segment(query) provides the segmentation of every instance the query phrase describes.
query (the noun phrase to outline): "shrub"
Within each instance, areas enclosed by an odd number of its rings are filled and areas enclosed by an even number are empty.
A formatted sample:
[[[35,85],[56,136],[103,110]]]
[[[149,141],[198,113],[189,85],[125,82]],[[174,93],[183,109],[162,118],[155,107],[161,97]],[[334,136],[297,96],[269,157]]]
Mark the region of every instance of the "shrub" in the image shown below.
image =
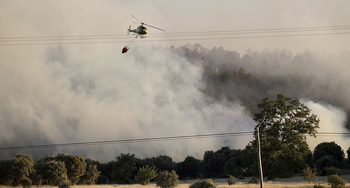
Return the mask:
[[[228,179],[227,178],[228,184],[228,185],[232,185],[235,184],[235,179],[234,181],[235,177],[230,175]]]
[[[258,184],[258,182],[254,177],[247,183],[252,184]]]
[[[335,167],[329,166],[331,167],[325,167],[324,169],[327,176],[334,175],[338,175],[339,171],[339,169]]]
[[[71,183],[70,182],[68,179],[65,179],[61,181],[60,182],[58,185],[59,188],[70,188]]]
[[[154,166],[150,167],[147,165],[139,169],[138,173],[136,177],[137,182],[138,182],[142,185],[146,185],[150,183],[150,179],[151,180],[156,177],[157,177],[158,173],[157,175],[157,170]]]
[[[342,179],[342,178],[337,175],[332,175],[328,177],[328,183],[332,184],[331,185],[331,188],[345,188],[346,181]]]
[[[320,184],[316,185],[314,185],[314,188],[324,188],[324,186]]]
[[[303,174],[304,178],[302,179],[309,181],[310,184],[312,180],[313,181],[317,179],[316,175],[316,171],[313,171],[309,166],[307,167],[303,170]]]
[[[216,188],[216,184],[214,183],[212,179],[207,179],[203,181],[199,181],[195,182],[188,187],[190,188]]]
[[[172,172],[164,171],[160,172],[156,181],[156,185],[162,188],[172,188],[178,185],[179,180],[178,177],[179,177],[174,170]]]

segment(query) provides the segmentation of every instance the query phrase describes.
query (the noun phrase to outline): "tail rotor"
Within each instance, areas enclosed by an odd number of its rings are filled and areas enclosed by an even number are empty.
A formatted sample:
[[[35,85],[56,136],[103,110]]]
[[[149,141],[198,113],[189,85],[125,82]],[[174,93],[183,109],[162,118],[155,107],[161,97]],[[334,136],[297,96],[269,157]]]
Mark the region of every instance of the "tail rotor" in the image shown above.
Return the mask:
[[[131,30],[131,25],[130,25],[127,31],[128,36]]]

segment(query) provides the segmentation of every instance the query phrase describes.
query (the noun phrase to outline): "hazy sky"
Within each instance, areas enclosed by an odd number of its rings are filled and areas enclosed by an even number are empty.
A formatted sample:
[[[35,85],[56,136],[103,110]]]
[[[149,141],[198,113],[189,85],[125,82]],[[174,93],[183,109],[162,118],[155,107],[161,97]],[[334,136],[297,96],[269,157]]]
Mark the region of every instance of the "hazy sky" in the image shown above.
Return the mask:
[[[350,25],[350,2],[346,0],[336,0],[332,1],[324,0],[267,0],[261,1],[239,0],[221,0],[217,1],[209,0],[193,0],[189,1],[183,0],[174,1],[166,0],[137,1],[103,0],[77,0],[73,1],[65,0],[58,1],[46,0],[27,1],[23,0],[2,0],[0,10],[0,25],[2,29],[0,33],[0,37],[35,36],[110,35],[117,34],[124,34],[129,25],[136,27],[135,21],[130,15],[132,14],[140,20],[151,25],[165,29],[167,33],[240,30],[249,30],[283,28],[316,27],[339,26]],[[260,51],[264,49],[272,50],[285,48],[295,53],[301,52],[310,49],[323,53],[336,53],[343,50],[349,50],[350,34],[340,35],[285,37],[220,40],[194,40],[174,42],[169,41],[161,42],[162,45],[178,45],[197,42],[209,48],[222,46],[226,49],[244,53],[248,48]],[[149,34],[161,33],[160,31],[149,28]],[[341,30],[340,32],[348,32],[349,30]],[[263,34],[256,34],[250,36],[259,36]],[[327,33],[333,31],[323,31]],[[273,33],[268,35],[277,35]]]
[[[61,143],[169,136],[248,131],[253,131],[255,124],[241,104],[226,105],[211,101],[201,92],[205,87],[202,79],[203,67],[162,48],[152,51],[146,45],[176,46],[197,43],[209,48],[222,46],[227,50],[237,51],[243,55],[247,49],[260,51],[266,49],[272,50],[285,48],[295,53],[303,52],[308,49],[322,53],[340,53],[345,50],[349,51],[350,34],[338,35],[285,37],[213,40],[191,40],[196,36],[192,35],[186,40],[174,42],[166,33],[289,28],[339,26],[350,25],[350,1],[297,0],[285,1],[277,0],[261,1],[207,0],[178,1],[162,0],[145,1],[91,0],[38,0],[34,1],[22,0],[0,0],[0,41],[10,37],[78,36],[95,35],[126,35],[126,29],[130,26],[137,27],[131,14],[146,23],[167,30],[162,42],[132,43],[49,45],[0,45],[0,145],[19,145]],[[178,160],[183,160],[186,154],[201,158],[205,150],[216,150],[225,145],[242,149],[252,137],[231,138],[169,142],[161,142],[146,144],[110,145],[102,147],[80,148],[56,148],[47,153],[69,152],[76,153],[95,159],[110,160],[121,152],[137,153],[137,157],[155,156],[161,154],[167,154]],[[309,105],[324,118],[325,125],[338,125],[330,131],[339,131],[346,118],[342,111],[330,106],[324,106],[305,100]],[[150,34],[161,34],[161,31],[149,28],[150,37],[142,40],[153,40]],[[121,48],[128,44],[131,48],[127,54],[121,54]],[[39,41],[30,42],[20,38],[20,42],[34,43]],[[131,41],[135,38],[131,36],[126,41]]]

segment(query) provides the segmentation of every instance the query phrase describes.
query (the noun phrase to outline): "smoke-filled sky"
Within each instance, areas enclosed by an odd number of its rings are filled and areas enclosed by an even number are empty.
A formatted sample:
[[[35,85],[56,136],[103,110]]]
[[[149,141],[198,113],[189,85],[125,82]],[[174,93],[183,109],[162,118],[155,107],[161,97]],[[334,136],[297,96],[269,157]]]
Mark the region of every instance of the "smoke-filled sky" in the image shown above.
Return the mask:
[[[34,2],[22,0],[13,1],[9,0],[2,0],[0,10],[1,30],[0,37],[37,36],[70,36],[93,35],[112,35],[125,34],[129,24],[133,28],[138,27],[131,15],[148,24],[165,29],[167,33],[192,32],[247,30],[317,27],[342,26],[350,24],[350,2],[346,0],[336,0],[332,1],[322,0],[289,0],[285,1],[275,0],[255,1],[245,0],[241,1],[223,0],[218,1],[206,0],[194,0],[190,1],[182,0],[175,1],[165,0],[136,1],[106,0],[77,0],[73,1],[65,0],[58,1],[52,0],[38,0]],[[302,52],[308,49],[316,50],[320,53],[338,53],[344,50],[349,50],[349,34],[333,35],[288,37],[256,38],[248,38],[228,40],[182,41],[177,42],[171,41],[160,42],[164,45],[180,45],[188,43],[198,42],[206,47],[221,46],[227,49],[244,53],[248,48],[260,51],[264,49],[272,50],[285,48],[296,53]],[[302,34],[329,33],[345,33],[349,30],[336,30],[338,31],[308,32]],[[149,27],[149,35],[163,33]],[[269,35],[292,34],[296,33],[270,33]],[[259,36],[264,34],[258,33],[250,36]],[[243,35],[235,35],[235,37]]]
[[[253,131],[255,124],[243,106],[239,102],[229,105],[213,101],[202,92],[206,88],[202,76],[204,70],[200,62],[189,61],[183,56],[164,47],[199,43],[208,48],[223,46],[226,50],[239,52],[243,56],[248,48],[259,51],[266,50],[287,49],[297,54],[309,49],[318,53],[339,55],[344,51],[349,51],[350,35],[346,34],[333,35],[288,37],[247,38],[218,40],[190,40],[172,41],[171,38],[162,42],[133,43],[81,44],[61,45],[57,44],[45,45],[0,45],[0,147],[10,146],[95,141],[155,137],[249,131]],[[201,0],[185,1],[166,1],[162,0],[146,1],[90,0],[60,1],[48,0],[26,1],[2,0],[0,5],[0,40],[9,37],[77,36],[96,35],[126,35],[126,30],[129,26],[136,27],[130,14],[151,25],[165,29],[167,33],[239,30],[250,30],[278,28],[321,27],[350,25],[350,1],[325,1],[321,0],[305,1],[298,0],[284,1],[205,1]],[[201,158],[205,150],[216,150],[223,146],[242,149],[252,137],[218,138],[178,141],[91,146],[73,148],[69,147],[20,151],[38,156],[42,153],[55,155],[60,152],[77,153],[90,158],[104,161],[112,160],[118,153],[135,153],[137,157],[149,157],[165,154],[179,161],[190,155]],[[338,132],[342,130],[347,115],[341,109],[325,104],[319,104],[304,98],[305,103],[321,118],[321,130]],[[337,63],[334,70],[341,72],[339,82],[350,79],[343,69],[349,67],[349,59],[344,59],[343,64]],[[130,45],[130,52],[121,55],[121,50],[124,45]],[[349,146],[346,141],[338,140],[345,151]],[[162,32],[149,28],[150,39],[152,33]],[[18,151],[7,151],[7,158]],[[311,142],[311,149],[320,141]],[[133,35],[126,40],[133,41]],[[161,46],[152,49],[148,46]],[[334,62],[326,61],[329,65]]]

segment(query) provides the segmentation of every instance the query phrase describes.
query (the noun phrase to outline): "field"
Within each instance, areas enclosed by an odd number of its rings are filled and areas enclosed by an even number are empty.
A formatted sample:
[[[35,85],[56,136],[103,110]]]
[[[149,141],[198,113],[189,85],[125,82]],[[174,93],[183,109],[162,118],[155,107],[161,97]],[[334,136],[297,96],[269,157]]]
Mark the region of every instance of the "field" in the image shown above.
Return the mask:
[[[285,179],[277,179],[274,181],[264,181],[264,187],[267,188],[313,188],[313,185],[316,184],[320,183],[326,187],[328,188],[332,187],[327,183],[327,177],[325,176],[318,176],[317,181],[311,184],[303,180],[303,177],[299,176],[297,177]],[[217,184],[217,188],[259,188],[261,184],[248,184],[246,183],[252,179],[250,178],[245,178],[244,180],[240,180],[236,179],[236,184],[234,185],[228,185],[226,179],[213,179],[213,181]],[[152,184],[144,186],[136,184],[132,184],[134,185],[117,185],[116,187],[119,188],[157,188],[155,184]],[[72,186],[75,188],[115,188],[115,186],[111,185],[96,185],[92,186]],[[175,188],[187,188],[196,180],[189,180],[185,181],[180,181],[178,186]],[[350,175],[342,175],[341,177],[347,181],[346,188],[350,188]]]
[[[311,183],[304,181],[302,177],[297,177],[285,179],[277,179],[274,181],[264,181],[264,187],[267,188],[312,188],[316,184],[321,184],[327,188],[331,187],[327,182],[327,176],[321,177],[319,176],[315,182]],[[212,179],[217,184],[217,188],[258,188],[261,186],[258,184],[246,184],[252,178],[245,178],[244,180],[240,180],[236,179],[236,185],[228,185],[226,179]],[[81,185],[71,186],[71,188],[159,188],[153,182],[149,185],[130,184],[128,185]],[[197,180],[188,180],[186,181],[180,181],[178,186],[175,188],[188,188],[192,183]],[[350,175],[342,175],[341,177],[347,181],[346,188],[350,188]],[[42,186],[42,188],[53,188],[53,186]],[[0,188],[12,188],[5,186],[0,186]]]
[[[299,176],[299,177],[290,178],[286,179],[277,179],[274,181],[264,181],[264,187],[267,188],[313,188],[314,185],[320,183],[327,188],[331,187],[327,182],[327,176],[322,177],[318,176],[317,180],[313,183],[309,183],[303,180],[303,177]],[[236,185],[228,185],[226,179],[212,179],[217,184],[217,188],[259,188],[261,184],[248,184],[246,183],[252,179],[250,178],[245,178],[244,180],[240,180],[236,179]],[[114,187],[121,188],[157,188],[155,184],[151,184],[145,186],[137,184],[131,185],[104,185],[82,186],[73,186],[73,188],[116,188]],[[196,180],[189,180],[185,181],[180,181],[178,186],[175,188],[187,188]],[[341,177],[347,181],[346,188],[350,188],[350,175],[342,175]]]

